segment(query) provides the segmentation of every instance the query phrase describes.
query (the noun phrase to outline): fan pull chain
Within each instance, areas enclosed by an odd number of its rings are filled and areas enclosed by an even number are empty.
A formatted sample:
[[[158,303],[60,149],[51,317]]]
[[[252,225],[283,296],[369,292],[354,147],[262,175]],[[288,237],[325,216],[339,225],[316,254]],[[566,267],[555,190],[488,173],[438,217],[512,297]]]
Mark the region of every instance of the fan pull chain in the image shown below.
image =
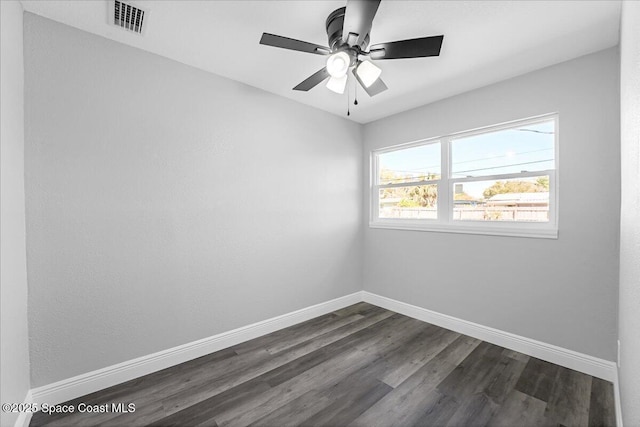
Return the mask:
[[[347,87],[347,116],[350,116],[350,98],[349,94],[348,85]]]
[[[357,94],[357,88],[358,86],[356,82],[354,80],[354,105],[358,105]]]

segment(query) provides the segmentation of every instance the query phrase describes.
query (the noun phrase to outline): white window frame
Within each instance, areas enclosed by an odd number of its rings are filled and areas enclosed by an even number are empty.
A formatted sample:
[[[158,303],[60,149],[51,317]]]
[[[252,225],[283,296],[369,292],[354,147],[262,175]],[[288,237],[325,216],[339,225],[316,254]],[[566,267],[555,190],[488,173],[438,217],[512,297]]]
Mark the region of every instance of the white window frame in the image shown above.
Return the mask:
[[[370,154],[370,212],[369,227],[374,228],[475,234],[557,239],[558,235],[559,184],[558,180],[559,160],[559,117],[557,113],[552,113],[525,119],[513,121],[457,133],[372,150]],[[452,141],[456,139],[549,121],[554,120],[554,169],[531,172],[525,172],[461,178],[450,177],[451,149]],[[455,184],[467,182],[497,180],[531,177],[549,175],[549,222],[494,221],[453,220],[453,208],[452,197]],[[378,185],[378,158],[380,154],[426,145],[428,144],[440,144],[441,158],[441,178],[437,180],[429,180],[416,182]],[[438,219],[413,219],[379,218],[379,190],[383,188],[401,187],[436,184],[438,193],[437,207]]]

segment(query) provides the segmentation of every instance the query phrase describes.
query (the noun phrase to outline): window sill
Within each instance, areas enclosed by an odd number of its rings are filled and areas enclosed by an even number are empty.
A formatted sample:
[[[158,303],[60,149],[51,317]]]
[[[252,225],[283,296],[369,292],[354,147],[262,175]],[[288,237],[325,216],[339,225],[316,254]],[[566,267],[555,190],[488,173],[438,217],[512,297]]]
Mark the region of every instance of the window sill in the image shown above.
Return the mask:
[[[554,239],[558,239],[558,232],[557,228],[548,228],[520,226],[513,224],[484,224],[480,225],[474,224],[445,224],[433,222],[429,223],[410,221],[404,222],[387,222],[380,221],[368,223],[370,228],[379,229],[387,229],[449,233],[482,235],[516,237],[535,238]]]

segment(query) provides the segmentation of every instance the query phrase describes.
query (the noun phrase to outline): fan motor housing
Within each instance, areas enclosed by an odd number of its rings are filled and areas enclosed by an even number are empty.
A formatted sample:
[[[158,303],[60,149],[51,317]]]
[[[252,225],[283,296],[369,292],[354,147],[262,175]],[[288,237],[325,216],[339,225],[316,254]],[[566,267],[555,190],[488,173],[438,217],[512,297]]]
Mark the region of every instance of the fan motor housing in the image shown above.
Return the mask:
[[[326,29],[328,37],[328,43],[331,50],[335,51],[341,48],[343,44],[346,45],[342,40],[343,36],[343,27],[346,7],[342,7],[333,11],[328,17],[326,21]],[[369,42],[369,34],[367,34],[359,46],[349,46],[350,48],[354,48],[360,53],[364,49],[365,49]]]
[[[337,49],[342,42],[342,31],[345,13],[346,9],[344,6],[333,11],[328,17],[326,21],[326,31],[327,31],[329,47],[330,47],[332,51]]]

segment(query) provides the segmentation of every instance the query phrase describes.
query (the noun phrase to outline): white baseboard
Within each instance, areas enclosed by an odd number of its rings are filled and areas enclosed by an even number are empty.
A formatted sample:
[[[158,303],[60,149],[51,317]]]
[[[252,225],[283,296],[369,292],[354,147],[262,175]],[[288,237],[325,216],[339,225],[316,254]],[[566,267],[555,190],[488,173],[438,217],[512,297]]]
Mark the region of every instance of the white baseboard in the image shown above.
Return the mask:
[[[15,422],[14,427],[28,427],[32,417],[32,412],[20,412]],[[23,403],[26,407],[33,402],[32,396],[32,392],[33,391],[29,390],[24,398]]]
[[[33,389],[27,395],[32,402],[40,404],[44,403],[57,404],[166,368],[209,354],[348,306],[363,301],[423,321],[442,327],[584,373],[613,382],[618,426],[622,426],[621,421],[619,391],[617,379],[617,368],[615,362],[608,361],[464,320],[364,291],[360,291],[355,293],[276,317],[196,341],[124,362]],[[25,415],[23,423],[15,426],[29,425]]]
[[[58,404],[120,383],[203,356],[273,332],[317,317],[362,301],[361,291],[345,296],[236,329],[182,345],[80,375],[30,390],[33,402],[38,403]]]
[[[615,407],[616,423],[617,427],[623,427],[623,421],[621,403],[620,391],[619,378],[619,374],[618,369],[616,369],[615,378],[613,382],[614,390],[614,401]]]
[[[467,321],[402,302],[368,292],[363,291],[363,300],[374,305],[426,322],[439,326],[516,351],[608,381],[615,382],[617,371],[615,362],[605,360],[535,340]]]

